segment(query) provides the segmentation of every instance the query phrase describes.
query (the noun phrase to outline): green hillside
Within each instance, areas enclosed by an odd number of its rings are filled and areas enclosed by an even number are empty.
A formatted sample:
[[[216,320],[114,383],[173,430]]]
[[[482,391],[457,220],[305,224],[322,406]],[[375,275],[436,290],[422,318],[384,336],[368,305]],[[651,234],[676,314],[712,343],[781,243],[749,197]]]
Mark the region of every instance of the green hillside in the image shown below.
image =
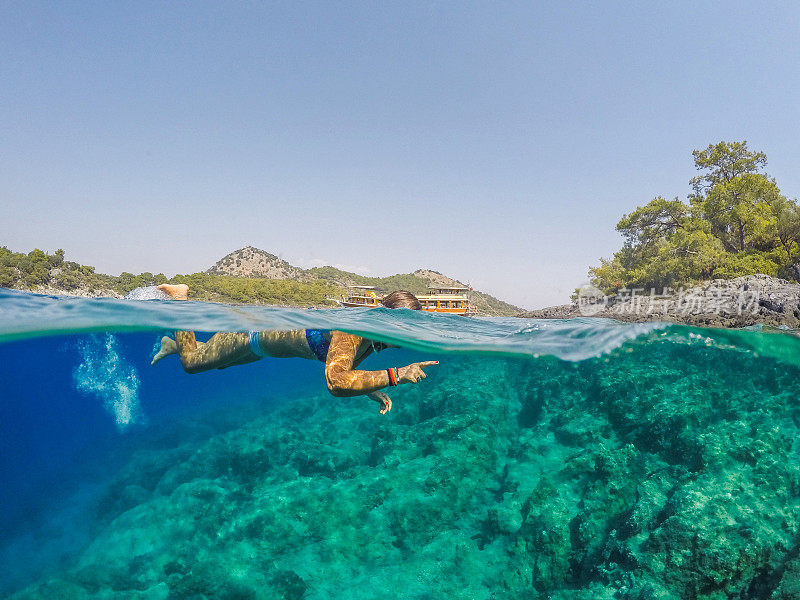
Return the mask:
[[[68,292],[81,291],[91,293],[111,290],[115,288],[117,278],[96,273],[94,267],[64,260],[64,251],[60,249],[50,255],[37,248],[27,254],[13,252],[3,246],[0,250],[0,287],[4,287],[29,290],[40,287],[51,287]],[[160,275],[165,282],[166,277]]]
[[[338,298],[343,292],[342,288],[325,281],[302,282],[283,279],[248,278],[214,275],[203,273],[196,273],[189,275],[179,275],[171,279],[169,283],[185,283],[190,286],[192,299],[241,304],[266,304],[290,306],[338,306],[335,302],[328,300],[328,298]]]
[[[368,277],[327,266],[308,269],[306,272],[321,280],[340,286],[357,285],[365,285],[372,286],[381,292],[389,292],[395,290],[407,290],[417,295],[428,294],[431,283],[429,279],[412,274],[398,274],[385,277]],[[500,300],[488,294],[476,291],[470,292],[472,303],[476,306],[480,315],[489,316],[513,316],[523,312],[520,308]]]
[[[398,274],[385,277],[370,277],[344,271],[331,267],[318,267],[306,270],[306,272],[321,280],[330,282],[341,286],[358,285],[374,286],[381,291],[406,290],[416,294],[422,294],[427,293],[429,283],[426,279],[410,274]]]
[[[125,272],[118,277],[96,273],[94,267],[64,260],[64,250],[58,250],[52,255],[36,249],[27,254],[13,252],[5,247],[0,247],[0,287],[39,291],[59,291],[81,295],[104,295],[121,296],[138,287],[168,283],[187,283],[192,288],[192,299],[234,303],[275,304],[293,306],[311,306],[336,305],[325,298],[336,297],[342,293],[342,289],[325,281],[303,282],[288,280],[255,279],[198,273],[168,278],[162,273],[154,275],[148,272],[136,275]]]
[[[381,292],[407,290],[417,295],[426,294],[432,280],[413,274],[398,274],[385,277],[368,277],[330,267],[320,267],[298,271],[305,280],[283,279],[226,275],[206,272],[168,277],[161,273],[153,274],[148,272],[137,274],[123,272],[118,277],[97,273],[94,267],[64,260],[64,250],[58,250],[51,255],[37,248],[28,254],[13,252],[5,247],[0,247],[0,287],[46,292],[61,292],[88,296],[107,295],[121,297],[137,287],[167,283],[186,283],[190,286],[192,299],[241,304],[274,304],[288,306],[336,306],[329,298],[340,298],[350,285],[372,285]],[[482,292],[471,292],[472,301],[481,315],[512,316],[522,310]],[[435,272],[428,272],[449,280],[453,280]]]

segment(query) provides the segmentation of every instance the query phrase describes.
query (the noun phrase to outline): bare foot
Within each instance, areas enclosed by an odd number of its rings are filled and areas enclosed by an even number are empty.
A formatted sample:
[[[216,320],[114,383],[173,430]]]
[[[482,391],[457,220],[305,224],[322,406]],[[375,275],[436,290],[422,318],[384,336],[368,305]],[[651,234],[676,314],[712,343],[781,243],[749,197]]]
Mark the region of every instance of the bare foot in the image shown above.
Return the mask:
[[[161,349],[156,353],[151,362],[151,366],[155,364],[165,357],[169,355],[178,353],[178,349],[176,341],[165,335],[161,340]]]
[[[167,294],[174,300],[188,300],[188,285],[184,284],[162,284],[157,286],[157,288]]]

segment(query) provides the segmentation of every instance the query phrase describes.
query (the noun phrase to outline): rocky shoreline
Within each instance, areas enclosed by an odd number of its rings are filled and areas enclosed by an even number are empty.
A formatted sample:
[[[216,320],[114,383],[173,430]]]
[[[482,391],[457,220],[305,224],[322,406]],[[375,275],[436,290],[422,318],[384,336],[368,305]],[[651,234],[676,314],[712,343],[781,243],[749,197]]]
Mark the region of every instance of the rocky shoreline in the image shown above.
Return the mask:
[[[800,327],[800,284],[764,275],[758,274],[728,280],[716,279],[688,289],[647,290],[639,288],[621,290],[615,296],[605,296],[594,288],[582,288],[576,301],[571,304],[550,307],[522,313],[516,316],[523,318],[565,319],[581,317],[609,318],[627,322],[665,321],[697,326],[738,328],[756,325],[796,328]]]
[[[29,291],[33,293],[54,296],[65,296],[85,298],[107,298],[122,299],[124,296],[115,291],[108,288],[98,289],[91,289],[84,286],[71,290],[67,290],[51,286],[39,286],[34,289],[20,291]]]

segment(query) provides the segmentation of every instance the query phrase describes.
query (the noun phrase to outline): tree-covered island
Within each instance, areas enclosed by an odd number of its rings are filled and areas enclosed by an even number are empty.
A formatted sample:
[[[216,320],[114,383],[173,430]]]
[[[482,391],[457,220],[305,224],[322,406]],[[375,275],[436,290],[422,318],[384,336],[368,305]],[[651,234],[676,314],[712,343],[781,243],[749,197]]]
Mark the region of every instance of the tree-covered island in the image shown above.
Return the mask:
[[[730,279],[745,275],[762,274],[800,282],[800,207],[781,193],[776,181],[764,172],[768,157],[763,152],[751,151],[746,141],[729,143],[722,141],[692,153],[699,175],[689,180],[692,190],[686,201],[658,197],[623,217],[615,227],[624,235],[624,246],[609,259],[601,259],[601,265],[590,270],[591,282],[605,293],[612,294],[622,288],[641,288],[646,289],[685,286],[712,279]]]

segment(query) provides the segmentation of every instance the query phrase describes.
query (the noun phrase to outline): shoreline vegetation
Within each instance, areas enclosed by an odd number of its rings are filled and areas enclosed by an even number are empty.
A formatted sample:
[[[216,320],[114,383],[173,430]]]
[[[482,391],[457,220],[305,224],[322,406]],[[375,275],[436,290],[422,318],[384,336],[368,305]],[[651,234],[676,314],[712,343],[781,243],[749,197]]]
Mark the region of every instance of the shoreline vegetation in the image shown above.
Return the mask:
[[[722,141],[691,153],[699,174],[689,180],[692,191],[685,202],[679,199],[669,200],[659,196],[621,218],[616,227],[624,239],[623,247],[609,259],[601,259],[601,264],[589,270],[590,284],[575,291],[571,303],[522,313],[521,317],[544,318],[603,317],[626,321],[669,321],[693,325],[723,327],[744,327],[758,324],[799,328],[800,322],[800,204],[782,194],[774,179],[762,172],[768,160],[764,153],[749,150],[746,141],[729,143]]]
[[[118,276],[97,273],[94,267],[66,260],[64,250],[58,249],[51,255],[37,248],[26,254],[0,247],[0,287],[53,295],[122,298],[134,288],[168,283],[186,283],[191,287],[193,299],[207,301],[240,304],[275,305],[289,307],[333,308],[337,304],[329,299],[341,297],[350,285],[371,285],[382,291],[405,289],[416,294],[425,294],[429,285],[464,285],[457,281],[433,270],[419,270],[409,274],[399,274],[386,277],[368,277],[325,266],[305,270],[294,266],[265,251],[248,246],[227,255],[204,272],[168,277],[162,273],[155,274],[148,272],[137,274],[124,272]],[[523,310],[481,292],[473,291],[471,299],[483,316],[515,316]]]

